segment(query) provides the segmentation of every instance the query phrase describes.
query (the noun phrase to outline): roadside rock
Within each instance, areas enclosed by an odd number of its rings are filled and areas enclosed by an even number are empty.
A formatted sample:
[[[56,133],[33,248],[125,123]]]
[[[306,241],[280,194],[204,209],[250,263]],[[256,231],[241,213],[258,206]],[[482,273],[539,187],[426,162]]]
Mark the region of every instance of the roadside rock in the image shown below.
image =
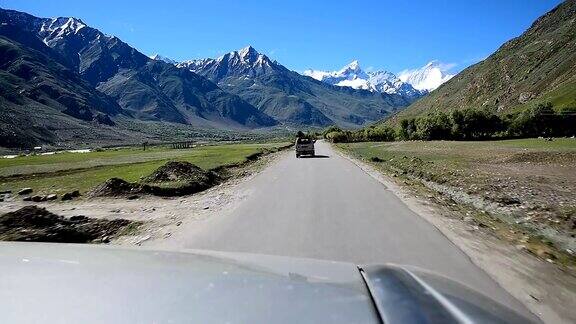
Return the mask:
[[[133,194],[142,192],[142,186],[134,183],[130,183],[122,179],[118,178],[111,178],[106,181],[92,190],[89,195],[97,197],[103,197],[105,196],[110,197],[114,197],[121,196],[129,194]]]
[[[25,195],[29,194],[33,192],[33,189],[31,188],[22,188],[22,189],[18,191],[18,195]]]
[[[56,200],[58,198],[57,194],[50,194],[46,196],[46,200],[52,201],[50,200]]]
[[[199,186],[208,185],[213,185],[217,177],[213,172],[203,170],[195,165],[188,162],[170,161],[156,170],[150,175],[142,180],[143,182],[150,183],[175,182],[180,182],[195,183]]]
[[[44,196],[39,195],[35,195],[31,197],[31,201],[36,202],[41,202],[46,201],[46,197]]]
[[[66,193],[62,195],[61,200],[64,201],[71,200],[74,198],[68,193]]]
[[[61,200],[64,201],[71,200],[75,198],[80,197],[80,192],[77,190],[73,190],[75,191],[65,193],[62,195]]]
[[[518,198],[506,196],[500,196],[502,197],[498,197],[491,199],[494,201],[503,205],[520,205],[521,203],[521,202]]]
[[[15,241],[53,242],[74,243],[103,242],[109,241],[110,237],[117,235],[129,225],[140,225],[140,223],[124,219],[117,219],[111,220],[90,218],[85,216],[75,216],[68,218],[63,217],[52,213],[43,208],[35,206],[26,206],[16,211],[4,214],[0,218],[0,240]]]
[[[181,196],[196,193],[207,189],[219,183],[220,177],[214,172],[210,171],[206,171],[188,162],[181,162],[171,161],[160,167],[150,175],[141,179],[141,181],[133,183],[117,178],[110,179],[98,186],[88,194],[91,196],[98,197],[116,197],[125,196],[130,199],[136,199],[138,194],[150,194],[158,196]]]

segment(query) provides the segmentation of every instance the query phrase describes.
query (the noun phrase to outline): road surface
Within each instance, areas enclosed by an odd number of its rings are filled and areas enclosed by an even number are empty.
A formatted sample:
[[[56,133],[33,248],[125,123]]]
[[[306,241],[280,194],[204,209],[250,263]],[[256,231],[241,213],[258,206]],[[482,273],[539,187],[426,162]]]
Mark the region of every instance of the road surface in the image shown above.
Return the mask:
[[[524,313],[528,312],[520,303],[507,293],[484,272],[472,263],[469,258],[432,225],[411,210],[393,193],[350,161],[340,156],[327,143],[317,142],[316,146],[318,157],[296,159],[293,151],[287,152],[279,159],[255,177],[241,186],[247,197],[234,209],[200,223],[191,235],[187,236],[184,243],[187,248],[256,253],[346,261],[359,264],[376,263],[392,263],[413,265],[431,270],[464,283],[511,307]]]

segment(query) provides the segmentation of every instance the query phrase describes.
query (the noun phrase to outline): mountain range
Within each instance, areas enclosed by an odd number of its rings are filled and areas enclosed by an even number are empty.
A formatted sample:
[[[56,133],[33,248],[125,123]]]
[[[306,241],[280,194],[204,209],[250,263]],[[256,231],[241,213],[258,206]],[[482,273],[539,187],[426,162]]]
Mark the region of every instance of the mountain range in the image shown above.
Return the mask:
[[[410,104],[414,99],[395,94],[373,92],[368,90],[334,86],[297,73],[288,69],[279,63],[260,53],[250,45],[240,50],[233,51],[214,59],[208,58],[182,62],[176,65],[201,75],[214,82],[225,91],[236,94],[268,115],[283,123],[316,126],[324,126],[335,124],[346,127],[355,127],[376,121]]]
[[[176,62],[159,55],[148,57],[116,37],[107,35],[74,17],[40,18],[22,12],[0,9],[0,147],[24,148],[42,144],[60,146],[69,143],[107,143],[140,142],[155,134],[202,132],[206,130],[267,130],[335,125],[348,128],[358,128],[392,116],[391,121],[432,111],[468,108],[488,108],[500,113],[522,110],[535,102],[550,101],[555,107],[576,106],[576,0],[567,0],[537,20],[525,33],[501,46],[493,55],[453,76],[445,73],[443,65],[434,61],[419,69],[402,71],[398,75],[385,71],[364,71],[356,60],[337,72],[309,70],[301,74],[291,70],[250,46],[218,57]]]
[[[29,146],[43,143],[56,144],[72,140],[89,142],[95,138],[110,138],[116,141],[144,129],[140,125],[188,125],[195,129],[209,128],[214,129],[245,130],[286,125],[303,126],[319,126],[336,125],[355,128],[377,121],[409,105],[414,99],[397,94],[334,86],[294,72],[249,46],[214,59],[204,59],[177,63],[159,55],[149,57],[114,36],[110,36],[76,18],[69,17],[41,18],[13,10],[0,9],[0,109],[0,146]]]
[[[357,89],[363,89],[377,92],[400,95],[410,101],[414,101],[419,98],[427,94],[451,78],[453,75],[445,73],[440,63],[434,61],[419,69],[409,70],[402,71],[399,76],[391,72],[387,71],[364,71],[357,60],[355,60],[338,71],[325,71],[309,69],[304,71],[303,74],[332,85],[351,87]]]
[[[224,91],[216,85],[203,77],[170,64],[150,59],[116,37],[109,36],[75,18],[38,18],[22,12],[0,9],[0,50],[2,54],[0,64],[1,103],[0,118],[2,129],[0,136],[0,146],[22,146],[41,143],[56,143],[73,139],[89,139],[94,134],[109,134],[120,133],[115,138],[121,142],[126,130],[115,126],[115,119],[185,124],[197,127],[210,127],[230,129],[250,128],[277,125],[276,121],[237,96]],[[103,130],[102,123],[112,128]]]
[[[422,115],[435,111],[448,111],[467,108],[478,109],[488,109],[500,114],[505,114],[522,111],[538,103],[549,102],[557,109],[565,107],[576,108],[576,0],[567,0],[536,20],[523,34],[507,42],[486,59],[465,69],[428,95],[390,119],[391,124],[402,118]]]
[[[207,80],[197,75],[180,70],[169,64],[150,59],[116,37],[106,35],[98,30],[88,26],[78,19],[72,18],[39,18],[20,12],[8,10],[1,10],[0,18],[3,23],[2,30],[16,30],[23,35],[22,38],[31,42],[41,40],[45,47],[41,49],[49,56],[60,61],[63,65],[76,73],[97,90],[116,101],[127,115],[142,119],[201,125],[215,123],[250,125],[274,125],[273,120],[236,96],[226,93]],[[2,35],[14,39],[4,32]]]

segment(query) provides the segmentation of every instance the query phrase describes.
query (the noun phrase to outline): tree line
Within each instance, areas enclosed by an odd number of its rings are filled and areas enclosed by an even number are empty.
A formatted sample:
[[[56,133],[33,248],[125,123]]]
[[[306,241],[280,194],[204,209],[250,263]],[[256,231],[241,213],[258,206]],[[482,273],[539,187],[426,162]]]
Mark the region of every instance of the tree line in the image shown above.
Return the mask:
[[[332,126],[324,130],[323,137],[333,142],[391,141],[398,140],[477,140],[538,137],[560,137],[576,135],[576,107],[555,109],[551,103],[541,103],[523,111],[501,115],[495,113],[487,109],[471,109],[455,110],[449,113],[441,112],[436,112],[420,117],[402,119],[396,127],[384,125],[376,125],[353,131],[345,130]]]

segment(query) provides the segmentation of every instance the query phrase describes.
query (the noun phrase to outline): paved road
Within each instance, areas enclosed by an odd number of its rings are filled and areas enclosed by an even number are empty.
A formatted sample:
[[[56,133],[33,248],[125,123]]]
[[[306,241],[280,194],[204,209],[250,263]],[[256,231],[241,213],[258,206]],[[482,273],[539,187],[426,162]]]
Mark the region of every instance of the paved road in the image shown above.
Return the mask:
[[[435,227],[413,212],[397,197],[382,184],[371,177],[350,161],[340,156],[326,143],[317,142],[317,152],[321,157],[296,159],[293,152],[288,152],[279,160],[244,185],[245,192],[248,196],[240,205],[229,213],[217,216],[202,224],[198,230],[186,240],[186,247],[192,248],[316,258],[354,262],[358,264],[387,262],[414,265],[435,271],[460,281],[518,310],[525,310],[521,305],[501,288],[484,272],[473,264],[466,255],[441,234]]]

